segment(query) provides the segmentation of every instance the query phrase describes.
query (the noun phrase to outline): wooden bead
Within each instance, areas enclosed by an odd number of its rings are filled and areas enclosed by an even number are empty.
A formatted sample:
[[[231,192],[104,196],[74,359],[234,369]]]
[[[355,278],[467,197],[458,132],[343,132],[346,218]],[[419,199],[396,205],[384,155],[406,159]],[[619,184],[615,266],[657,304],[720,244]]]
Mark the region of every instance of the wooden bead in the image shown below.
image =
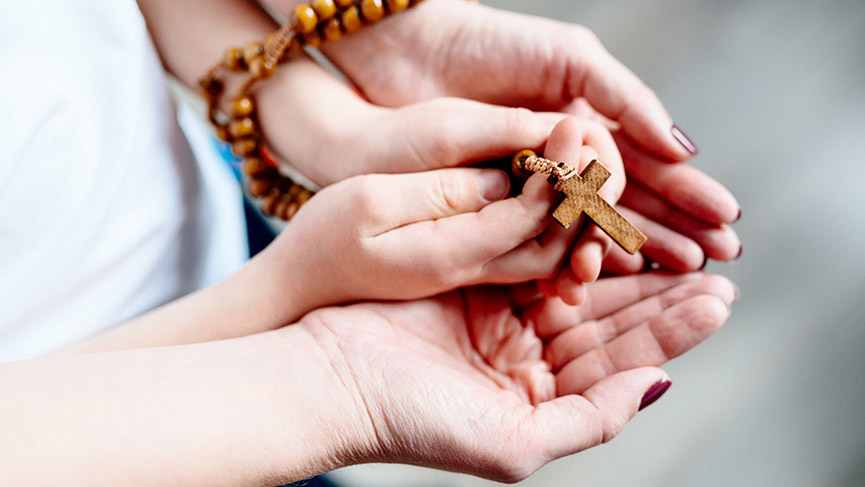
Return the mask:
[[[217,96],[222,93],[224,89],[224,85],[221,81],[213,79],[203,79],[199,81],[199,85],[203,93],[207,97],[213,97]]]
[[[336,5],[341,8],[347,8],[354,4],[354,0],[335,0]]]
[[[271,166],[258,157],[246,157],[243,161],[241,166],[243,173],[253,178],[264,176],[272,177],[276,176],[276,169]]]
[[[236,140],[232,143],[232,152],[238,157],[245,157],[250,155],[254,153],[257,149],[257,144],[255,140],[251,138],[244,138]]]
[[[300,207],[299,203],[294,202],[290,202],[285,209],[284,212],[280,214],[280,217],[285,220],[290,220],[296,214]]]
[[[536,156],[535,152],[528,149],[524,149],[515,154],[512,160],[511,169],[514,175],[522,179],[527,179],[532,173],[524,168],[524,163],[527,158],[531,156]]]
[[[382,0],[361,0],[360,5],[362,15],[364,20],[368,23],[374,23],[380,20],[385,14],[383,2]]]
[[[252,119],[248,117],[237,119],[229,123],[228,128],[228,132],[231,137],[236,139],[248,136],[254,133],[255,129],[255,125]]]
[[[304,40],[304,44],[316,48],[320,46],[322,42],[321,36],[319,35],[317,31],[313,31],[303,35]]]
[[[225,64],[229,70],[234,71],[241,71],[245,69],[243,53],[241,49],[234,47],[226,50],[224,56],[224,60]]]
[[[274,204],[273,211],[273,215],[284,220],[288,220],[285,216],[286,210],[290,202],[288,199],[283,196],[276,199]]]
[[[296,196],[295,201],[299,204],[297,205],[302,205],[308,201],[314,194],[313,192],[305,188],[303,188],[301,192]]]
[[[386,4],[389,12],[394,13],[404,10],[409,6],[409,0],[386,0]]]
[[[343,37],[343,33],[340,20],[336,18],[333,18],[324,25],[321,30],[323,35],[327,41],[334,41],[338,40]]]
[[[280,199],[280,193],[277,191],[272,191],[267,194],[263,196],[260,208],[262,212],[268,215],[274,215],[275,206]]]
[[[246,117],[253,113],[254,107],[252,99],[248,96],[238,96],[234,101],[232,108],[232,115],[237,118]]]
[[[243,56],[245,63],[249,66],[253,60],[259,57],[263,54],[264,50],[263,45],[258,42],[251,42],[244,46],[243,52]]]
[[[275,64],[266,60],[262,57],[257,57],[249,65],[249,73],[254,77],[258,79],[267,79],[273,75],[276,68]]]
[[[362,26],[362,22],[360,16],[360,12],[357,6],[352,5],[342,13],[341,22],[342,27],[345,33],[351,33],[359,30]]]
[[[336,6],[333,0],[312,0],[311,5],[317,17],[319,22],[324,21],[331,19],[335,15],[336,11]]]
[[[286,191],[287,196],[293,199],[301,193],[305,188],[298,184],[291,182],[290,186],[288,187]]]
[[[225,142],[229,142],[230,140],[229,135],[227,129],[225,125],[221,125],[216,127],[216,136],[221,140]]]
[[[270,178],[255,178],[250,181],[249,188],[249,193],[254,197],[260,197],[266,194],[272,190],[274,185],[274,180]]]
[[[308,5],[304,4],[296,7],[292,12],[290,16],[290,22],[295,31],[302,34],[307,34],[313,31],[316,27],[318,21],[315,10]]]

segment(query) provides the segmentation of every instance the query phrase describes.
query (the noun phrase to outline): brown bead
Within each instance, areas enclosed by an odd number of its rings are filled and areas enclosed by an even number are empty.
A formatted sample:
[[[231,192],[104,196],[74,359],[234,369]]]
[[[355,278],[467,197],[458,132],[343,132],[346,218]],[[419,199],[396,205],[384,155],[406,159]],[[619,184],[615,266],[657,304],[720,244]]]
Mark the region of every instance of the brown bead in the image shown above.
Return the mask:
[[[232,115],[237,118],[249,116],[254,110],[254,105],[251,97],[247,96],[238,96],[234,101],[232,108]]]
[[[230,141],[228,133],[226,126],[222,125],[216,127],[216,135],[219,139],[223,141],[228,142]]]
[[[292,182],[290,186],[289,188],[288,186],[286,193],[289,197],[293,199],[302,192],[305,188],[299,184],[295,183]]]
[[[336,18],[333,18],[325,24],[321,30],[326,40],[330,41],[334,41],[338,40],[343,37],[343,34],[340,20]]]
[[[341,22],[344,32],[351,33],[359,30],[362,26],[359,9],[354,5],[343,11],[341,18]]]
[[[319,22],[328,20],[332,18],[336,12],[336,8],[334,0],[312,0],[311,5],[317,17]]]
[[[321,36],[319,35],[317,31],[313,31],[303,35],[304,40],[304,44],[312,47],[316,47],[316,48],[320,46],[322,42]]]
[[[253,60],[259,57],[263,54],[264,50],[263,45],[258,42],[249,42],[244,48],[243,53],[243,57],[245,62],[248,67]]]
[[[314,194],[313,192],[305,188],[296,196],[295,201],[299,204],[297,205],[302,205],[308,201]]]
[[[365,21],[368,23],[374,23],[380,20],[385,14],[383,2],[382,0],[361,0],[360,4],[361,12]]]
[[[290,220],[296,214],[300,207],[299,203],[294,202],[290,202],[286,207],[283,214],[282,212],[280,215],[284,220]]]
[[[251,138],[244,138],[236,140],[232,143],[232,152],[238,157],[245,157],[250,155],[254,153],[257,148],[257,144],[255,140]]]
[[[258,157],[248,157],[243,160],[241,168],[244,174],[254,178],[262,176],[276,176],[275,169]]]
[[[229,135],[233,138],[240,138],[248,136],[254,133],[255,129],[255,125],[252,119],[248,117],[237,119],[229,123],[228,130]]]
[[[336,5],[341,8],[348,8],[349,6],[353,5],[354,1],[355,0],[335,0]]]
[[[295,31],[302,34],[307,34],[315,29],[318,22],[316,14],[312,7],[306,4],[303,4],[296,7],[292,12],[290,16],[290,22]]]
[[[528,149],[524,149],[515,154],[512,159],[511,170],[514,175],[522,179],[527,179],[531,174],[531,172],[525,169],[523,165],[526,159],[531,156],[536,156],[535,152]]]
[[[260,79],[266,79],[270,77],[274,74],[276,68],[275,64],[265,60],[263,57],[257,57],[249,65],[249,73],[254,77]]]
[[[209,97],[213,97],[217,96],[222,93],[224,89],[224,85],[221,81],[214,79],[200,79],[199,85],[201,89],[205,96]]]
[[[267,194],[263,196],[260,208],[262,212],[268,215],[274,215],[275,207],[280,198],[280,193],[276,191],[272,191]]]
[[[409,6],[409,0],[386,0],[386,4],[389,12],[394,13],[401,11],[405,9]]]
[[[226,50],[224,56],[224,60],[225,64],[229,70],[234,71],[241,71],[245,69],[243,53],[241,49],[234,47]]]
[[[260,197],[266,194],[273,189],[274,180],[270,178],[253,178],[250,182],[248,187],[249,189],[249,193],[254,197]]]
[[[290,203],[288,199],[282,196],[275,200],[273,211],[273,215],[284,220],[288,219],[284,216],[287,208]]]

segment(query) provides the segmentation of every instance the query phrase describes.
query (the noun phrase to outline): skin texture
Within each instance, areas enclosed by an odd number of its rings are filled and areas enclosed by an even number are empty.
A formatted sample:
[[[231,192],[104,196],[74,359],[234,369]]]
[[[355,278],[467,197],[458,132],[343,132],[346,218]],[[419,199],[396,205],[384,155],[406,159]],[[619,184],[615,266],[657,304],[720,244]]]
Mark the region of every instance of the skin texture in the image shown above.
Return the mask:
[[[579,308],[540,294],[534,285],[472,288],[417,301],[361,304],[316,310],[292,326],[248,337],[190,345],[48,358],[0,365],[0,388],[16,401],[0,401],[0,463],[0,485],[119,485],[280,485],[345,465],[368,462],[399,462],[457,471],[508,482],[520,480],[551,460],[612,440],[636,412],[646,390],[668,376],[656,367],[694,347],[721,327],[737,294],[725,278],[700,274],[677,275],[650,274],[604,279],[587,286],[587,301]],[[256,289],[237,287],[232,293],[254,299]],[[219,300],[211,298],[211,308],[228,312]],[[181,320],[200,318],[188,313]]]

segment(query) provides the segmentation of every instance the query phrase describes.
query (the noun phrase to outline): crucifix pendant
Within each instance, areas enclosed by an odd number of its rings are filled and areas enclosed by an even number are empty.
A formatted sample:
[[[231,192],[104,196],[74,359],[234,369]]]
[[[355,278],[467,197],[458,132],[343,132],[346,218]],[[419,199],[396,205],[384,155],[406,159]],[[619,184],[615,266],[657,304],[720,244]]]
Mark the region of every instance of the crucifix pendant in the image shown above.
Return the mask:
[[[599,227],[627,252],[633,254],[637,252],[648,238],[629,222],[597,193],[600,188],[611,175],[608,169],[595,159],[578,175],[564,163],[558,163],[537,157],[532,151],[522,151],[514,157],[514,166],[520,169],[551,173],[548,180],[559,191],[564,193],[567,197],[553,210],[552,217],[565,228],[569,227],[583,212]]]

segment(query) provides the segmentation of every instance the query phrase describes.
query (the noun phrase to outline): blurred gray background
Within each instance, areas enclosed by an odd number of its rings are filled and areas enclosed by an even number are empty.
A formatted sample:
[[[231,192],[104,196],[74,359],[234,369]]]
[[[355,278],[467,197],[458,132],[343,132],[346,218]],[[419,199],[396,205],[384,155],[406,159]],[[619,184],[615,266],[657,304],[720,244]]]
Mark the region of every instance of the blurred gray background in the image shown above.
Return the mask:
[[[744,244],[744,255],[735,266],[713,263],[708,268],[737,282],[742,295],[725,327],[717,335],[666,367],[675,385],[656,405],[639,414],[620,436],[608,444],[553,463],[519,485],[530,486],[865,486],[865,252],[865,46],[865,1],[772,1],[668,0],[648,2],[617,0],[546,1],[484,0],[490,5],[583,24],[595,31],[607,48],[658,93],[677,122],[702,150],[693,163],[729,187],[743,206],[743,218],[736,226]],[[496,484],[471,477],[408,467],[370,465],[337,472],[337,478],[355,486],[487,486]]]

